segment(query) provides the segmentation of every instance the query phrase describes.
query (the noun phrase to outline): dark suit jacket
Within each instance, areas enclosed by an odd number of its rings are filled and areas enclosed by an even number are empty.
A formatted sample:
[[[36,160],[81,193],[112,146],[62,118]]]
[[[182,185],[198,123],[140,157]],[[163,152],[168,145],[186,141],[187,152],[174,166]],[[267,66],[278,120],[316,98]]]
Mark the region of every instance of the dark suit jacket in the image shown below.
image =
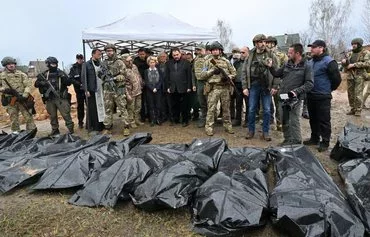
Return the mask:
[[[92,64],[92,60],[90,59],[89,61],[85,62],[82,66],[81,78],[82,84],[82,88],[84,91],[95,92],[97,91],[97,83],[95,70],[93,65]]]
[[[164,80],[163,75],[161,71],[157,65],[156,67],[159,74],[159,82],[156,84],[150,84],[149,81],[148,74],[150,70],[149,68],[145,70],[144,75],[144,81],[146,88],[148,88],[152,92],[155,87],[158,91],[162,91],[164,89],[163,86],[163,82]]]
[[[177,63],[177,70],[175,70],[175,61],[172,59],[166,63],[166,72],[165,79],[166,91],[169,87],[172,94],[174,92],[183,93],[187,93],[187,90],[192,88],[192,77],[191,66],[189,62],[185,60],[179,60]]]

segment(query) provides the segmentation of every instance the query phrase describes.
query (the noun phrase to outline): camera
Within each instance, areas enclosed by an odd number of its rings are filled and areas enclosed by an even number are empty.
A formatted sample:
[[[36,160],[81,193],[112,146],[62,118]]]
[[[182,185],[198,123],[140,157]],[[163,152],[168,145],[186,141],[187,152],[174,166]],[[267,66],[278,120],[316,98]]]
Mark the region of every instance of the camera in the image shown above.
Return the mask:
[[[280,98],[282,102],[282,107],[288,110],[288,111],[292,111],[291,110],[296,107],[295,106],[299,104],[300,100],[291,92],[290,92],[286,94],[280,94]]]

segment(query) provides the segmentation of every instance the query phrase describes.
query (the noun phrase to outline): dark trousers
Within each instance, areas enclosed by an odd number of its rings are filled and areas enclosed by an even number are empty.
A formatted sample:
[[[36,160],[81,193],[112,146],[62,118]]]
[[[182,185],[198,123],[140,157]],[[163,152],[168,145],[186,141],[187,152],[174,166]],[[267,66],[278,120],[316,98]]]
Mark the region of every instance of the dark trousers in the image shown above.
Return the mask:
[[[162,102],[161,109],[161,119],[164,121],[171,120],[172,118],[172,109],[171,98],[171,94],[169,94],[166,92],[162,92],[161,97],[161,104]]]
[[[79,124],[83,124],[83,122],[85,115],[85,94],[82,90],[82,92],[78,91],[76,94],[77,104],[77,114],[78,122]]]
[[[321,136],[323,142],[328,142],[330,141],[331,133],[331,117],[330,113],[331,107],[331,99],[324,99],[316,100],[312,98],[308,97],[307,99],[307,103],[308,111],[310,116],[309,121],[311,129],[311,139],[315,141],[320,141],[320,136]]]
[[[236,90],[231,97],[230,106],[230,110],[231,118],[240,121],[242,120],[243,100],[244,98],[243,94],[243,91],[242,84],[237,82],[235,83],[236,89]],[[233,89],[235,90],[235,88]]]
[[[198,117],[199,119],[199,112],[200,106],[197,95],[197,92],[192,92],[194,91],[190,92],[191,107],[190,110],[192,107],[193,111],[193,118],[197,119]]]
[[[175,92],[171,94],[172,112],[173,113],[172,117],[172,121],[175,122],[179,122],[180,120],[180,115],[181,113],[183,123],[187,123],[189,120],[189,110],[190,112],[189,95],[191,94],[185,93],[181,93]]]
[[[145,121],[149,116],[148,105],[146,93],[146,88],[144,85],[144,88],[142,90],[142,94],[141,107],[140,116],[142,121]]]
[[[157,91],[155,94],[152,90],[146,89],[146,96],[148,103],[148,108],[151,122],[161,121],[160,122],[162,121],[161,115],[161,111],[162,95],[163,95],[161,91]]]

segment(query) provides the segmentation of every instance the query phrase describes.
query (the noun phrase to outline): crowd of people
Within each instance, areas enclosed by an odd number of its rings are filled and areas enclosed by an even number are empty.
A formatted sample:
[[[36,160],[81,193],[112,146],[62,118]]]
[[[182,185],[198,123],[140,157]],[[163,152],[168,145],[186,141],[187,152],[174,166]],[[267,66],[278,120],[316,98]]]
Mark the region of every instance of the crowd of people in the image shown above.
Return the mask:
[[[302,144],[300,122],[302,101],[304,101],[303,116],[310,119],[311,137],[302,143],[306,145],[318,145],[318,151],[328,150],[331,134],[330,116],[332,93],[340,84],[341,78],[337,62],[329,55],[324,41],[318,39],[309,45],[310,51],[305,53],[303,45],[297,43],[290,46],[287,55],[278,49],[276,38],[258,34],[252,39],[254,48],[242,47],[233,49],[230,58],[226,56],[222,45],[216,41],[208,45],[198,44],[193,52],[185,52],[178,48],[155,55],[148,49],[140,48],[134,57],[127,48],[119,52],[115,45],[107,44],[103,51],[97,48],[92,50],[90,59],[84,63],[84,56],[79,53],[68,75],[58,68],[58,60],[54,57],[47,58],[45,62],[49,69],[38,75],[34,86],[38,88],[50,116],[51,136],[60,134],[57,111],[61,114],[70,133],[74,133],[74,124],[71,117],[71,96],[68,92],[68,86],[73,85],[77,100],[77,116],[79,129],[87,128],[90,132],[110,134],[114,125],[113,114],[118,113],[120,117],[119,123],[123,125],[123,136],[129,136],[131,128],[136,128],[147,122],[152,126],[160,126],[168,121],[170,126],[180,125],[186,128],[191,121],[197,121],[197,128],[203,128],[208,136],[214,136],[214,124],[220,116],[226,132],[233,135],[235,127],[243,126],[247,128],[246,139],[254,139],[258,118],[262,120],[262,140],[271,141],[270,130],[271,124],[284,133],[284,140],[281,145]],[[1,61],[5,69],[0,75],[1,104],[6,107],[12,121],[11,128],[14,133],[20,130],[18,119],[19,111],[25,117],[27,130],[36,128],[32,115],[33,98],[30,94],[32,84],[27,75],[16,69],[16,62],[14,58],[6,57]],[[348,79],[348,96],[351,109],[347,115],[360,116],[365,101],[369,94],[370,66],[370,53],[362,47],[364,40],[357,38],[352,41],[352,52],[340,63],[350,75]],[[104,53],[105,59],[101,60]]]

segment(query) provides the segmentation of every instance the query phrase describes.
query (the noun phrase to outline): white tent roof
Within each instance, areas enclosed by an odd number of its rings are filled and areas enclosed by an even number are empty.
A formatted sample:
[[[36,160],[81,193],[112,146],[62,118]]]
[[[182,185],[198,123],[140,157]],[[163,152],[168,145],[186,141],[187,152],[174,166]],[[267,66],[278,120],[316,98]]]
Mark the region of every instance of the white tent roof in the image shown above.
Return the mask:
[[[105,25],[85,30],[82,33],[82,39],[85,41],[101,40],[102,41],[147,41],[153,42],[157,41],[176,42],[188,42],[195,41],[199,42],[204,41],[212,41],[217,39],[216,33],[211,30],[195,27],[179,20],[171,15],[165,14],[160,14],[148,12],[149,13],[142,13],[137,15],[129,16],[123,18],[110,24]]]

